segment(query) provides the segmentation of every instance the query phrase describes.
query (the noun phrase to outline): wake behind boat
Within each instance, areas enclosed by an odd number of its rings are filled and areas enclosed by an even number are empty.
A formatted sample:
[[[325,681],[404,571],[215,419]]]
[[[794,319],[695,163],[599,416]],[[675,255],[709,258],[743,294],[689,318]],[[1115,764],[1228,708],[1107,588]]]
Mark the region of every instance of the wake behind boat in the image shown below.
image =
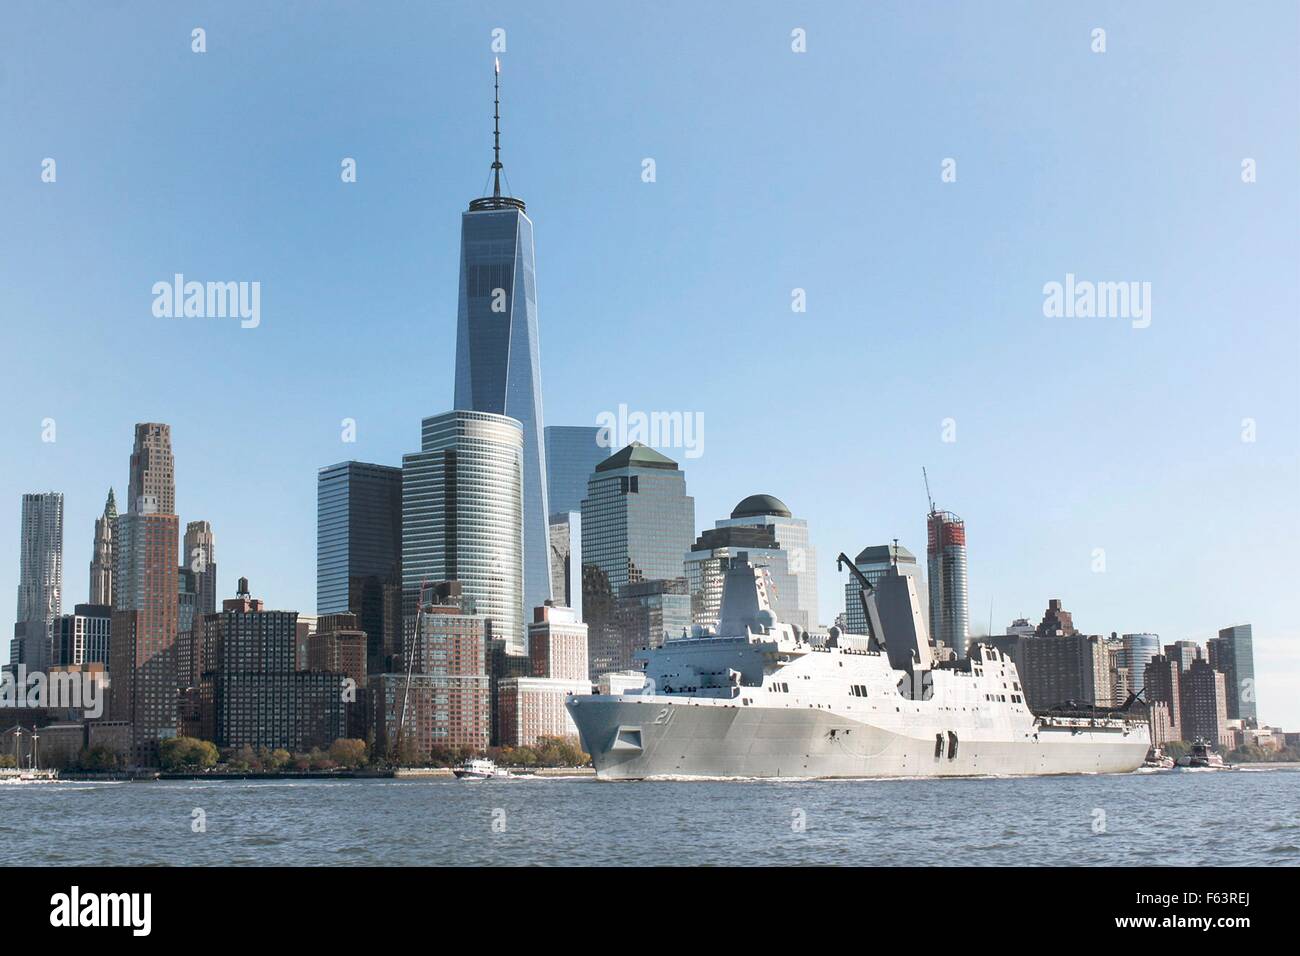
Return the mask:
[[[742,556],[732,559],[726,577],[717,634],[697,627],[693,635],[641,653],[647,678],[640,693],[568,697],[566,704],[601,779],[683,777],[877,777],[1123,773],[1138,769],[1152,744],[1145,717],[1127,710],[1082,709],[1035,716],[1027,706],[1014,662],[994,647],[975,643],[963,660],[934,662],[913,580],[892,567],[874,585],[859,577],[868,635],[850,635],[836,628],[817,636],[777,621],[768,601],[765,576]]]

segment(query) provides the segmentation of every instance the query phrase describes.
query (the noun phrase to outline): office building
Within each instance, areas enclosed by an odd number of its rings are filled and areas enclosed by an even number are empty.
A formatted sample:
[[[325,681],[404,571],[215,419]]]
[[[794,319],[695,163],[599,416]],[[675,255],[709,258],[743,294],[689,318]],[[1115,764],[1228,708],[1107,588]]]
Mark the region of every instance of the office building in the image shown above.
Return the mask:
[[[95,520],[92,559],[90,566],[89,604],[101,606],[112,606],[114,598],[113,583],[114,553],[114,529],[117,517],[117,509],[114,492],[110,487],[103,514]]]
[[[549,523],[551,567],[555,603],[571,607],[579,621],[583,620],[582,599],[582,587],[581,512],[576,510],[552,514]]]
[[[582,500],[585,496],[588,482],[596,466],[616,450],[602,443],[600,428],[595,426],[546,426],[544,430],[547,471],[548,505],[552,515],[569,512],[580,512]],[[558,591],[558,585],[553,583],[553,588]]]
[[[1122,635],[1123,649],[1122,663],[1129,669],[1130,684],[1134,692],[1146,687],[1146,665],[1161,652],[1159,635],[1144,632],[1127,634]],[[1149,699],[1144,695],[1143,700]]]
[[[1194,661],[1202,657],[1202,650],[1199,644],[1193,641],[1181,640],[1165,646],[1165,655],[1178,663],[1180,672],[1186,672]]]
[[[90,604],[76,604],[73,614],[60,616],[52,665],[62,667],[108,664],[111,635],[112,610],[110,606]]]
[[[217,570],[215,548],[215,537],[208,521],[191,521],[186,524],[183,548],[184,564],[194,576],[195,612],[199,617],[216,612]]]
[[[318,470],[317,490],[317,615],[352,613],[367,636],[367,670],[376,674],[390,667],[389,658],[400,651],[402,641],[400,595],[402,548],[402,468],[347,460]]]
[[[853,562],[873,586],[886,574],[891,566],[896,566],[900,575],[912,578],[922,606],[923,617],[929,614],[929,603],[924,580],[916,556],[904,546],[896,543],[866,547],[858,554]],[[862,610],[859,583],[851,576],[845,587],[845,621],[849,633],[862,635],[867,633],[867,623]]]
[[[770,531],[781,556],[768,563],[769,593],[777,619],[806,631],[815,628],[817,621],[817,563],[806,520],[794,517],[785,503],[773,495],[755,494],[745,498],[736,505],[729,518],[716,521],[716,529],[739,528],[763,529]]]
[[[1217,637],[1207,641],[1207,652],[1210,665],[1225,675],[1226,707],[1228,719],[1241,719],[1249,727],[1257,726],[1257,714],[1254,671],[1252,626],[1248,623],[1220,629]]]
[[[457,321],[454,408],[513,419],[518,425],[521,444],[522,601],[512,623],[518,626],[521,641],[524,624],[522,608],[540,606],[552,598],[549,555],[547,469],[545,450],[533,229],[523,200],[501,194],[500,183],[502,167],[498,130],[494,144],[493,195],[471,201],[461,220],[460,282]]]
[[[423,420],[421,452],[403,456],[403,607],[407,630],[412,629],[421,586],[429,582],[458,581],[473,612],[489,619],[490,636],[504,638],[514,653],[524,653],[522,495],[523,433],[519,422],[504,416],[482,412],[457,410]]]
[[[619,596],[624,585],[641,581],[680,578],[684,575],[684,559],[694,537],[694,499],[686,494],[685,477],[674,461],[636,441],[599,464],[588,482],[588,492],[582,503],[582,534],[584,601],[589,595],[605,599]]]

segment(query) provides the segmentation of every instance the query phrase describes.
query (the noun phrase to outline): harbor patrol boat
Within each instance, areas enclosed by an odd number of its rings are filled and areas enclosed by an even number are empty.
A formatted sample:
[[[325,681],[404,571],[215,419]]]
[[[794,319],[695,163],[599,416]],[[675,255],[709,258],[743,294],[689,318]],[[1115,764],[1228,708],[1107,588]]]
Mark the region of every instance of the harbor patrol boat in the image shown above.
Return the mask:
[[[974,643],[960,661],[934,661],[913,580],[892,567],[872,585],[859,575],[868,635],[849,635],[836,628],[817,636],[776,620],[768,599],[766,575],[741,556],[732,559],[725,578],[721,618],[715,632],[696,627],[693,634],[641,653],[646,679],[639,693],[569,697],[566,704],[599,776],[604,779],[799,777],[819,778],[1120,773],[1138,769],[1151,745],[1146,719],[1126,711],[1073,711],[1036,715],[1027,706],[1014,661],[990,645]]]

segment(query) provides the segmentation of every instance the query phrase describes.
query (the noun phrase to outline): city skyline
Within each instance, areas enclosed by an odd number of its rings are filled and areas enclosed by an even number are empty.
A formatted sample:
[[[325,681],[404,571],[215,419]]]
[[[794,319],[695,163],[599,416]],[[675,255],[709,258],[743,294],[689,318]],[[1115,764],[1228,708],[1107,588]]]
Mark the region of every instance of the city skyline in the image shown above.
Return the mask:
[[[521,9],[502,63],[510,86],[512,172],[538,216],[547,421],[583,426],[627,400],[636,408],[698,412],[710,425],[698,460],[664,448],[685,470],[700,533],[747,494],[775,494],[807,521],[820,558],[820,624],[842,610],[844,576],[833,573],[833,555],[895,538],[920,555],[926,511],[919,467],[928,466],[938,500],[968,522],[971,634],[993,631],[1061,596],[1087,633],[1146,632],[1203,642],[1234,623],[1252,623],[1262,719],[1294,725],[1300,637],[1285,608],[1288,554],[1270,539],[1296,516],[1284,489],[1296,483],[1295,384],[1282,373],[1294,336],[1268,324],[1295,295],[1294,280],[1230,256],[1210,280],[1239,298],[1188,303],[1211,285],[1120,241],[1113,257],[1097,254],[1108,234],[1068,220],[1077,238],[1022,266],[1020,238],[988,232],[981,243],[926,245],[990,209],[969,192],[989,188],[1022,234],[1042,242],[1043,221],[1064,214],[1055,191],[1090,159],[1102,163],[1106,182],[1140,171],[1073,140],[1062,150],[1063,125],[1028,149],[1071,176],[991,177],[992,160],[1020,163],[1010,145],[906,126],[886,103],[872,104],[895,130],[890,162],[906,155],[901,187],[887,178],[890,163],[872,159],[853,203],[896,230],[904,213],[919,217],[902,252],[953,279],[927,292],[875,273],[868,335],[858,338],[856,305],[840,298],[835,277],[789,246],[789,236],[832,227],[798,187],[785,203],[752,198],[786,230],[754,233],[780,281],[759,282],[718,246],[683,235],[676,221],[714,176],[668,128],[668,113],[681,109],[692,131],[752,94],[732,83],[708,109],[688,106],[682,87],[655,80],[661,101],[644,106],[647,132],[601,144],[589,125],[562,122],[554,104],[586,94],[593,75],[611,82],[604,110],[628,93],[628,80]],[[445,347],[428,376],[386,369],[407,362],[402,346],[355,342],[379,330],[397,341],[429,326],[444,345],[453,338],[456,214],[480,183],[488,30],[494,23],[451,13],[463,43],[447,62],[394,67],[426,89],[434,76],[449,91],[435,127],[412,135],[410,116],[387,116],[351,187],[338,182],[338,163],[375,135],[362,125],[320,123],[329,135],[302,151],[273,139],[272,152],[320,208],[303,211],[286,236],[319,228],[371,234],[400,204],[437,237],[435,251],[343,249],[344,267],[276,257],[260,242],[236,256],[243,226],[210,243],[187,237],[178,252],[127,222],[127,258],[93,260],[94,242],[79,245],[89,281],[104,285],[111,330],[75,318],[88,303],[50,283],[50,267],[4,239],[15,265],[5,305],[34,320],[6,322],[17,348],[52,330],[79,369],[112,344],[156,336],[87,394],[57,394],[19,367],[3,438],[19,463],[2,481],[0,574],[15,581],[18,496],[52,489],[65,495],[65,567],[85,569],[106,485],[121,489],[124,436],[137,421],[172,425],[179,520],[207,519],[222,537],[222,595],[241,574],[257,580],[271,607],[313,609],[315,479],[319,467],[346,458],[395,465],[416,445],[415,420],[451,408],[452,361]],[[1268,265],[1296,245],[1279,215],[1295,209],[1295,186],[1278,173],[1294,146],[1288,130],[1267,133],[1243,119],[1241,155],[1273,155],[1273,176],[1248,187],[1234,179],[1239,156],[1215,153],[1216,171],[1184,174],[1163,147],[1142,157],[1206,203],[1205,227],[1184,221],[1202,258],[1226,252],[1207,231],[1250,229]],[[97,163],[130,182],[132,154],[105,147],[94,122],[78,138],[52,137],[21,115],[3,193],[25,222],[41,202],[89,204],[91,217],[117,217]],[[888,386],[911,381],[896,419],[870,430],[871,451],[843,447],[863,410],[815,387],[812,400],[735,388],[732,358],[760,358],[776,335],[801,344],[784,358],[815,384],[877,370]],[[1129,264],[1159,280],[1152,328],[1052,324],[1037,313],[1039,285],[1072,272],[1129,277]],[[148,283],[179,271],[211,278],[260,277],[267,288],[263,326],[251,332],[207,320],[157,320],[148,314]],[[848,56],[826,17],[810,16],[807,67],[780,60],[790,23],[770,17],[742,28],[746,58],[768,45],[777,70],[801,92],[779,101],[794,111],[830,88],[847,61],[828,64],[816,51]],[[220,202],[257,216],[256,200],[209,160],[170,146],[155,171],[167,196],[183,194],[190,175],[203,177],[197,216],[219,216]],[[166,363],[199,350],[215,363],[242,362],[206,409],[185,402]],[[593,244],[606,268],[637,277],[620,298],[641,334],[592,335],[614,285],[589,290]],[[323,399],[311,380],[354,350],[384,384],[377,394]],[[590,238],[582,230],[605,204],[580,195],[580,180],[595,174],[649,241],[602,224]],[[820,168],[810,126],[775,148],[731,120],[727,131],[751,150]],[[881,64],[863,63],[864,82],[881,84],[891,66],[916,84],[926,65],[899,60],[898,48],[923,59],[887,21]],[[1065,349],[1054,387],[1014,404],[999,401],[1040,358]],[[1126,192],[1108,215],[1139,235],[1166,207]],[[234,470],[231,418],[259,421],[273,439]],[[301,365],[301,395],[255,382],[263,363]],[[1060,28],[1046,50],[1075,73],[1098,68]],[[962,338],[963,285],[980,293],[986,342]],[[731,170],[736,188],[789,183],[786,168]],[[725,77],[730,54],[705,69],[704,42],[684,39],[699,80]],[[926,338],[950,333],[966,350],[960,363],[935,355]],[[1189,138],[1185,121],[1201,99],[1181,96],[1163,121]],[[375,81],[343,96],[357,117],[371,116]],[[1065,430],[1075,445],[1053,464],[1033,454]],[[187,235],[195,223],[152,208],[163,234]],[[1143,31],[1144,15],[1112,15],[1112,36]],[[1068,82],[1080,110],[1103,110],[1108,100]],[[43,185],[34,173],[45,155],[59,156],[59,182]],[[939,183],[939,161],[955,152],[963,170],[955,184]],[[346,51],[342,37],[324,33],[322,70]],[[151,45],[189,20],[164,21],[142,30]],[[799,438],[752,439],[760,418]],[[191,97],[204,89],[179,59],[177,85]],[[65,610],[86,599],[79,570],[62,599]],[[1237,23],[1220,42],[1270,42]],[[582,68],[569,78],[545,65],[558,52]],[[762,344],[742,341],[745,313],[757,315]],[[1233,79],[1267,99],[1266,72]],[[790,313],[792,287],[807,288],[809,312]],[[720,297],[734,300],[723,322],[704,320]],[[317,315],[332,334],[323,345],[306,339]],[[573,162],[572,150],[598,149],[595,169]],[[1241,441],[1241,418],[1259,421],[1259,441]],[[644,157],[658,158],[658,181],[639,180]],[[358,206],[378,191],[385,216],[372,217]],[[643,328],[672,317],[666,344]],[[357,442],[339,442],[343,418],[356,421]],[[904,101],[939,102],[940,82]],[[34,35],[35,55],[57,63],[60,55]],[[1222,383],[1216,403],[1196,385],[1208,377]],[[760,221],[716,219],[724,235]],[[1228,188],[1258,190],[1247,210]],[[942,442],[942,422],[954,418],[958,441]],[[911,334],[892,327],[903,316],[924,326]],[[875,478],[866,469],[883,456],[890,473]],[[232,20],[205,14],[211,36]],[[1238,324],[1223,317],[1239,309],[1256,321]],[[250,120],[268,124],[280,99]],[[414,248],[410,222],[395,236]],[[438,172],[412,172],[436,155]],[[943,383],[958,368],[965,390]],[[704,281],[701,262],[725,278]],[[998,14],[983,31],[1008,28]],[[42,442],[47,417],[58,438]],[[151,119],[128,114],[133,130]],[[55,78],[49,96],[69,93]],[[1046,208],[1026,211],[1027,194]]]

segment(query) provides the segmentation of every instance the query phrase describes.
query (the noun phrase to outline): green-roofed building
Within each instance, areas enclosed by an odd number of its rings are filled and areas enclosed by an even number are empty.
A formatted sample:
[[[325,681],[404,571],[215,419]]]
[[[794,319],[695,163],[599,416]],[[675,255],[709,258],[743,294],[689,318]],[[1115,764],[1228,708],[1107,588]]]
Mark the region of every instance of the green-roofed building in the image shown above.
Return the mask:
[[[591,643],[589,658],[593,679],[605,672],[630,668],[633,648],[615,625],[616,607],[628,585],[647,581],[683,579],[684,558],[695,536],[694,500],[686,494],[685,475],[671,458],[635,441],[597,465],[588,482],[587,494],[582,503],[583,606]]]

